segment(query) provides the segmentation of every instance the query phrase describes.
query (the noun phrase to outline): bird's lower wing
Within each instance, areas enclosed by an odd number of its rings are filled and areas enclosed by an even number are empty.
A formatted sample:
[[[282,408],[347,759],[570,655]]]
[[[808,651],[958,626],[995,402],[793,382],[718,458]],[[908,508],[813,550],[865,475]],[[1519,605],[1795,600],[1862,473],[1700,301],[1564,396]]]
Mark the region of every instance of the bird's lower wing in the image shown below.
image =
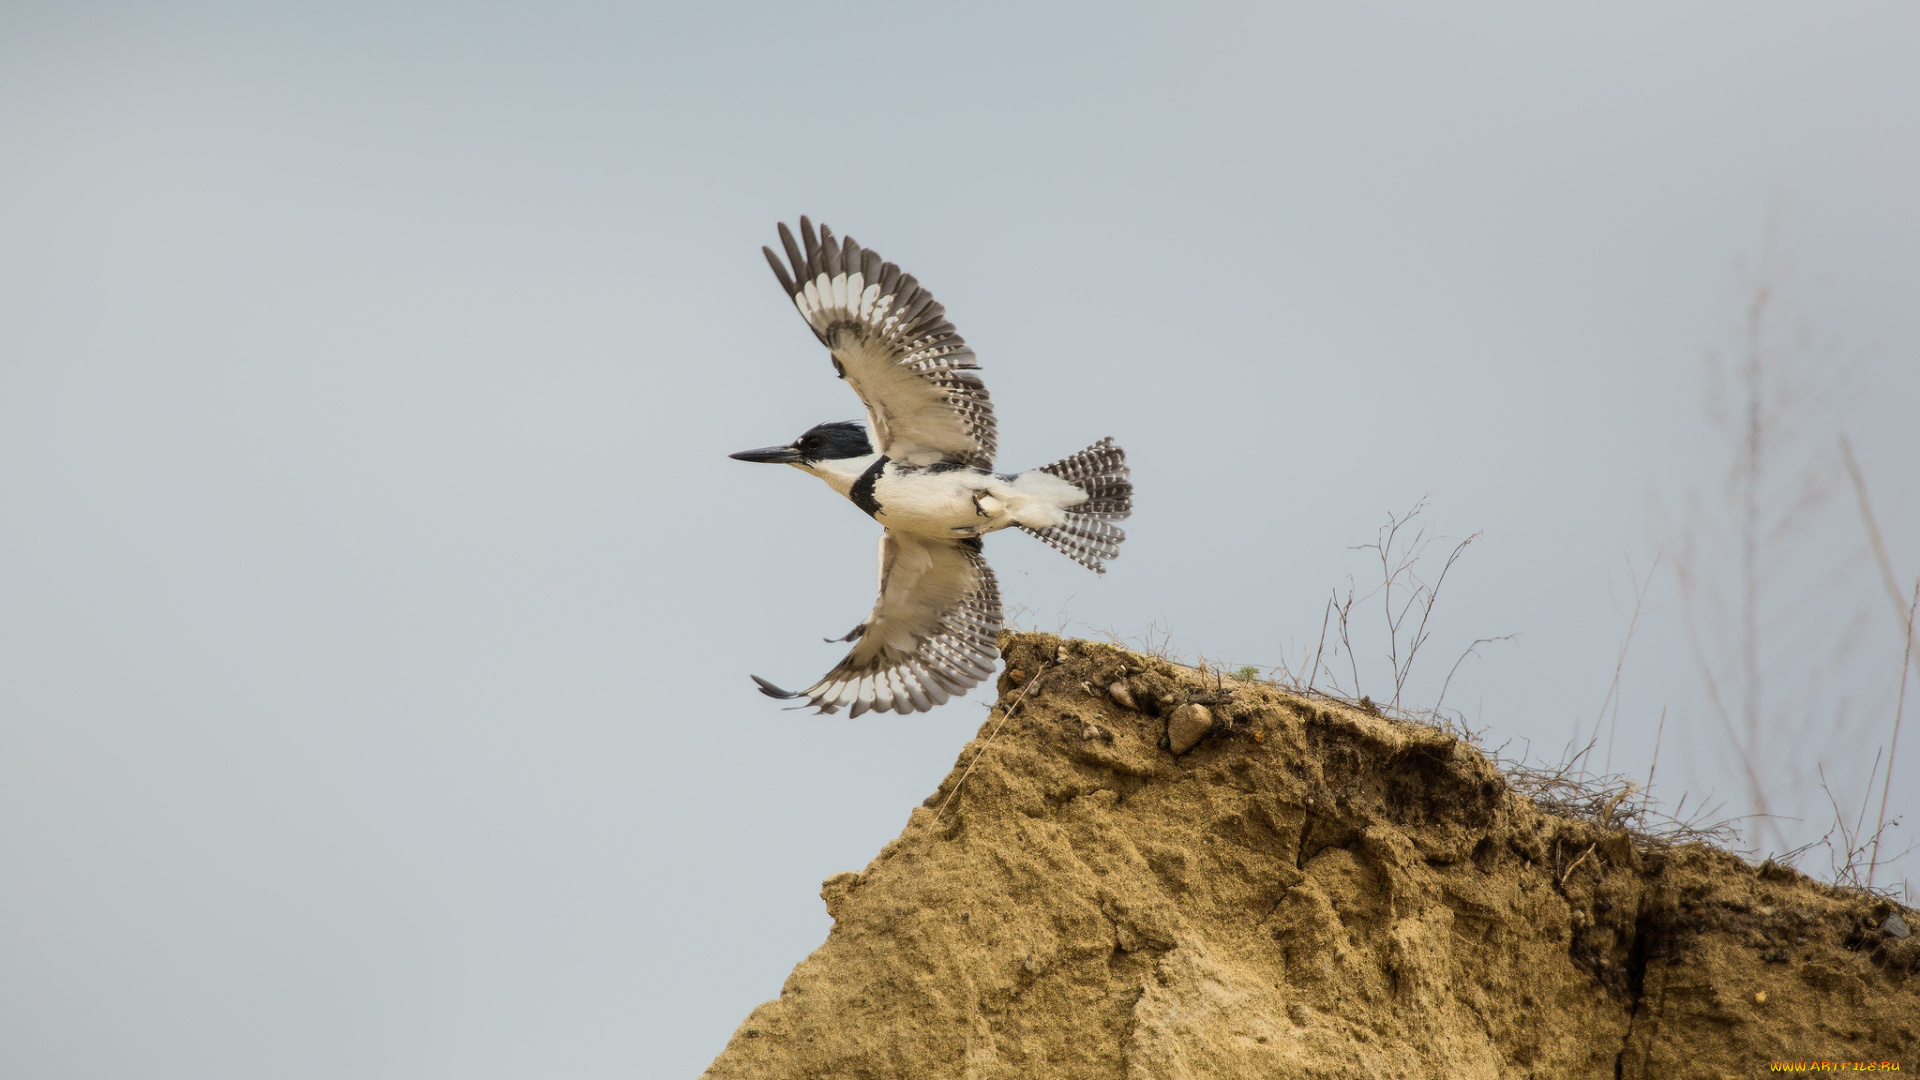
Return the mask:
[[[825,676],[806,691],[789,693],[754,675],[763,693],[779,698],[802,698],[826,714],[847,706],[854,717],[868,711],[911,713],[931,709],[992,677],[998,653],[997,640],[1003,617],[996,579],[984,558],[978,540],[935,540],[887,531],[881,542],[879,598],[853,650]]]

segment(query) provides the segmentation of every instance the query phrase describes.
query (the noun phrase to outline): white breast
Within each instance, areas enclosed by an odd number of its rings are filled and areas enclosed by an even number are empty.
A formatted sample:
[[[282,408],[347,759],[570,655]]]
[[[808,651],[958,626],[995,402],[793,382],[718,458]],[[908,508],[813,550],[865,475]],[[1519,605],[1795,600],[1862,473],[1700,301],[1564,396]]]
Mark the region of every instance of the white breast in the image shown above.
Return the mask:
[[[889,527],[929,537],[946,538],[975,535],[1003,528],[1013,522],[1006,515],[1001,489],[1011,487],[997,477],[969,468],[933,471],[889,464],[874,486],[874,497],[881,507],[875,517]]]

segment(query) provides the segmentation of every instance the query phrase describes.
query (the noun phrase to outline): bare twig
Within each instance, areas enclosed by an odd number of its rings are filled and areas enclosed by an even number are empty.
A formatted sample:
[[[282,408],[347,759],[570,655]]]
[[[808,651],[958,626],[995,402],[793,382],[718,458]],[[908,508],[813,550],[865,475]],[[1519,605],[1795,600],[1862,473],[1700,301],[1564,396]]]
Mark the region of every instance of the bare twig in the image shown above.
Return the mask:
[[[1171,629],[1160,625],[1157,619],[1150,621],[1143,634],[1130,638],[1125,636],[1112,626],[1098,632],[1104,635],[1110,643],[1118,647],[1131,650],[1156,659],[1180,664],[1180,657],[1171,644]]]
[[[1323,622],[1320,634],[1319,645],[1315,652],[1312,669],[1309,673],[1307,688],[1310,692],[1314,687],[1321,664],[1321,658],[1325,646],[1327,625],[1331,616],[1334,601],[1330,598],[1326,608],[1323,612]]]
[[[1420,575],[1419,564],[1429,547],[1445,538],[1432,535],[1428,524],[1419,520],[1428,505],[1425,495],[1405,512],[1388,514],[1386,522],[1377,529],[1375,542],[1353,546],[1353,550],[1373,551],[1380,575],[1378,584],[1360,599],[1379,599],[1386,636],[1386,650],[1393,695],[1383,703],[1387,709],[1403,710],[1413,663],[1431,635],[1431,618],[1446,578],[1465,551],[1483,536],[1479,532],[1455,543],[1431,584]],[[1351,606],[1356,596],[1351,581],[1344,603],[1336,592],[1328,613],[1339,616],[1337,649],[1346,648],[1355,696],[1361,693],[1352,635]],[[1485,638],[1471,644],[1448,672],[1449,681],[1467,655],[1476,655],[1475,646],[1504,638]],[[1426,713],[1438,714],[1438,705]]]
[[[1389,514],[1387,523],[1379,528],[1374,543],[1355,546],[1355,550],[1374,550],[1380,569],[1381,583],[1369,596],[1380,596],[1387,634],[1387,657],[1394,688],[1390,706],[1400,708],[1414,659],[1429,636],[1428,624],[1446,575],[1468,547],[1482,536],[1478,532],[1458,542],[1449,554],[1437,579],[1430,585],[1418,575],[1417,566],[1427,547],[1441,538],[1430,536],[1425,522],[1414,528],[1412,539],[1402,543],[1402,534],[1424,511],[1428,500],[1424,496],[1403,514]],[[1410,631],[1406,631],[1407,620],[1417,610],[1420,618]]]
[[[1334,610],[1336,614],[1340,648],[1344,648],[1349,658],[1353,680],[1352,695],[1357,698],[1361,695],[1360,683],[1357,671],[1357,660],[1349,637],[1350,616],[1351,608],[1354,602],[1354,591],[1350,582],[1347,598],[1343,603],[1339,600],[1337,588],[1333,594]],[[1327,673],[1337,692],[1342,690],[1330,668]]]
[[[1862,836],[1865,798],[1860,813],[1853,828],[1847,827],[1844,811],[1826,779],[1823,766],[1819,771],[1821,789],[1827,796],[1835,821],[1824,836],[1783,856],[1782,860],[1796,857],[1813,847],[1820,846],[1828,848],[1831,877],[1835,884],[1877,895],[1890,895],[1891,891],[1874,888],[1870,876],[1863,878],[1860,873],[1860,862],[1870,860],[1870,854],[1878,845],[1884,825],[1871,836]],[[1913,849],[1909,846],[1896,859]],[[1840,839],[1838,844],[1833,843],[1836,833]]]
[[[1520,635],[1516,633],[1500,636],[1476,639],[1461,655],[1451,669],[1443,683],[1440,693],[1430,711],[1437,714],[1439,712],[1452,678],[1460,665],[1469,655],[1478,656],[1477,647],[1484,644],[1515,640]]]
[[[1394,704],[1399,705],[1402,690],[1420,646],[1428,639],[1429,633],[1427,626],[1441,588],[1448,573],[1466,549],[1484,534],[1477,532],[1459,542],[1450,553],[1432,587],[1426,590],[1420,621],[1410,642],[1406,659],[1396,674]]]

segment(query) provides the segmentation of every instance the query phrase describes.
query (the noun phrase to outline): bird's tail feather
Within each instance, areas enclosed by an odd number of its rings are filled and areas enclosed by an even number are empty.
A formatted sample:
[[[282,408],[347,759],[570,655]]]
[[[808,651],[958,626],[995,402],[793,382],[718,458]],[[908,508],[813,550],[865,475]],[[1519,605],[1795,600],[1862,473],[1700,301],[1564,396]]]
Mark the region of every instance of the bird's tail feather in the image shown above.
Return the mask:
[[[1104,561],[1118,557],[1120,543],[1126,538],[1123,530],[1111,523],[1130,516],[1132,489],[1124,451],[1108,437],[1081,451],[1038,469],[1068,482],[1088,493],[1088,499],[1065,509],[1066,522],[1039,530],[1025,525],[1019,527],[1095,572],[1104,573]]]

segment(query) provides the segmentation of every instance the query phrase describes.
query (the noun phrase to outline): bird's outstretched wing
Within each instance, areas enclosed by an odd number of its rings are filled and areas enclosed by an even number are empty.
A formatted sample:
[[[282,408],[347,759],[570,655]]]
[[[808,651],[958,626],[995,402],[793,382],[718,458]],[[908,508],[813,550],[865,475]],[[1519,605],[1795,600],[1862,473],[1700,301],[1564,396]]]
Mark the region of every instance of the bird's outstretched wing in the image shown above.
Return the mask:
[[[808,217],[800,218],[800,244],[783,222],[778,229],[792,272],[769,247],[762,249],[781,283],[818,338],[830,349],[837,373],[850,384],[866,406],[876,449],[890,459],[920,465],[950,460],[991,470],[997,447],[996,423],[988,393],[978,375],[975,356],[944,315],[944,308],[912,277],[849,238],[838,241],[823,223],[817,236]]]
[[[818,682],[803,692],[789,692],[753,675],[764,694],[779,698],[802,698],[825,714],[847,705],[853,717],[868,711],[910,713],[932,709],[992,676],[997,655],[997,637],[1002,625],[1002,609],[996,579],[981,553],[979,539],[929,539],[888,530],[880,540],[879,597],[870,617],[848,637],[857,641],[851,653]]]

